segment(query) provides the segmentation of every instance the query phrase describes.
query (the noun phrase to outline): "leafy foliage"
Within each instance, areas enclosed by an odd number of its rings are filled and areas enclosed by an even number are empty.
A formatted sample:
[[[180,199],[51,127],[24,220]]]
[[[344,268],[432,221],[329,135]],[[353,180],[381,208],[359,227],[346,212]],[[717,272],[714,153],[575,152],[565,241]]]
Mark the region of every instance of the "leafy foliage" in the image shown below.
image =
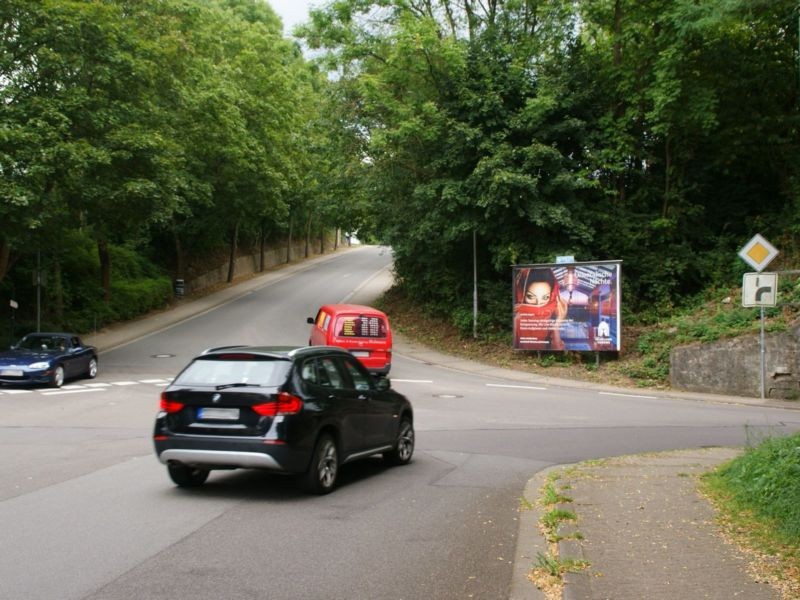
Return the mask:
[[[0,246],[0,292],[21,302],[22,319],[31,317],[30,280],[38,256],[48,280],[44,317],[53,326],[85,326],[89,316],[102,322],[132,316],[164,303],[170,297],[167,270],[182,278],[189,257],[216,253],[227,245],[232,261],[239,245],[292,234],[292,218],[304,221],[307,235],[326,227],[350,225],[322,208],[331,200],[320,182],[350,159],[327,139],[340,135],[338,125],[326,122],[320,109],[327,87],[324,78],[304,60],[297,46],[283,37],[279,19],[267,3],[260,0],[143,0],[133,3],[123,0],[9,0],[0,6]],[[160,268],[156,273],[151,265],[131,270],[133,263],[123,251],[156,259]]]
[[[454,2],[443,0],[427,2],[340,0],[317,9],[304,33],[312,47],[329,50],[323,61],[339,69],[341,85],[349,90],[351,117],[363,133],[366,166],[360,189],[370,199],[382,238],[394,248],[399,281],[413,298],[452,318],[464,330],[471,301],[472,234],[478,238],[477,266],[482,288],[507,285],[510,264],[552,261],[557,254],[573,254],[580,260],[622,259],[627,313],[667,314],[709,286],[732,285],[745,269],[734,253],[756,230],[788,246],[798,225],[798,101],[796,5],[788,0],[775,2],[667,0],[645,3],[628,0]],[[491,302],[481,306],[491,324],[506,321],[510,306]]]

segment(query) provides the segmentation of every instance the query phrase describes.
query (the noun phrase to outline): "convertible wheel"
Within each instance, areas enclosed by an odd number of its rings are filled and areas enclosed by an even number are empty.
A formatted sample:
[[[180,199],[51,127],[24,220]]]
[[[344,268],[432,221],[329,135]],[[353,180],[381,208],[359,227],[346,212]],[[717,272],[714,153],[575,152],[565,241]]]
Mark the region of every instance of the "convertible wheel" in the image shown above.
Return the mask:
[[[55,388],[59,388],[63,385],[64,381],[64,371],[63,366],[59,365],[54,369],[53,377],[50,385]]]
[[[194,487],[202,485],[208,477],[209,471],[205,469],[195,468],[182,465],[167,465],[169,475],[173,482],[181,487]]]
[[[86,377],[92,379],[97,376],[98,368],[98,363],[96,358],[92,358],[89,362],[88,368],[86,372]]]
[[[324,434],[318,440],[308,469],[302,477],[300,482],[303,488],[308,492],[320,495],[330,493],[335,487],[339,468],[338,453],[334,439],[329,434]]]
[[[388,452],[384,453],[384,459],[391,464],[396,465],[400,465],[407,464],[411,459],[414,449],[414,434],[413,425],[410,419],[404,417],[401,422],[398,430],[398,434],[394,449]]]

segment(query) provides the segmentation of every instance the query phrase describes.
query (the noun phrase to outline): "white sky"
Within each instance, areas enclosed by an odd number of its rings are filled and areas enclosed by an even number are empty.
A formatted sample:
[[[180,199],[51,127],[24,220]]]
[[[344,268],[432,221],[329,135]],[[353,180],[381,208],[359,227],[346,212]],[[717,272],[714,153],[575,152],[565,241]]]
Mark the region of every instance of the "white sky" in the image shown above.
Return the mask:
[[[294,26],[308,20],[308,11],[310,7],[318,7],[322,5],[322,0],[267,0],[268,2],[283,21],[285,35],[289,36]]]

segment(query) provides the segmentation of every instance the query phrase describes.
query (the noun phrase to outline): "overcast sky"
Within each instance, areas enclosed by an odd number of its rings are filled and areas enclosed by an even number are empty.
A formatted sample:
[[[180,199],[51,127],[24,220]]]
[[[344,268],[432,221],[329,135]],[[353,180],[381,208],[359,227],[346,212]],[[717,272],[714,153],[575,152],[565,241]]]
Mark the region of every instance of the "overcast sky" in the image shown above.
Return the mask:
[[[283,21],[285,35],[290,35],[292,30],[295,25],[308,20],[308,11],[310,7],[317,7],[322,4],[321,0],[268,0],[269,3]]]

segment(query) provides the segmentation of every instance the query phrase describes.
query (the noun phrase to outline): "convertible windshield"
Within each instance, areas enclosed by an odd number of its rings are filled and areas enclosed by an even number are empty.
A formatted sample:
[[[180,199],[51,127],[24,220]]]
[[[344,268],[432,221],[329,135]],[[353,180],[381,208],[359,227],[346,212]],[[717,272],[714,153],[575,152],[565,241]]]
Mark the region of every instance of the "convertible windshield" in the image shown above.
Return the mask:
[[[268,360],[227,360],[199,359],[190,364],[175,380],[173,384],[182,385],[223,386],[231,386],[237,384],[274,387],[279,385],[285,381],[291,366],[290,361],[274,359]]]
[[[64,350],[67,341],[60,337],[35,335],[27,335],[17,345],[19,348],[31,350]]]

